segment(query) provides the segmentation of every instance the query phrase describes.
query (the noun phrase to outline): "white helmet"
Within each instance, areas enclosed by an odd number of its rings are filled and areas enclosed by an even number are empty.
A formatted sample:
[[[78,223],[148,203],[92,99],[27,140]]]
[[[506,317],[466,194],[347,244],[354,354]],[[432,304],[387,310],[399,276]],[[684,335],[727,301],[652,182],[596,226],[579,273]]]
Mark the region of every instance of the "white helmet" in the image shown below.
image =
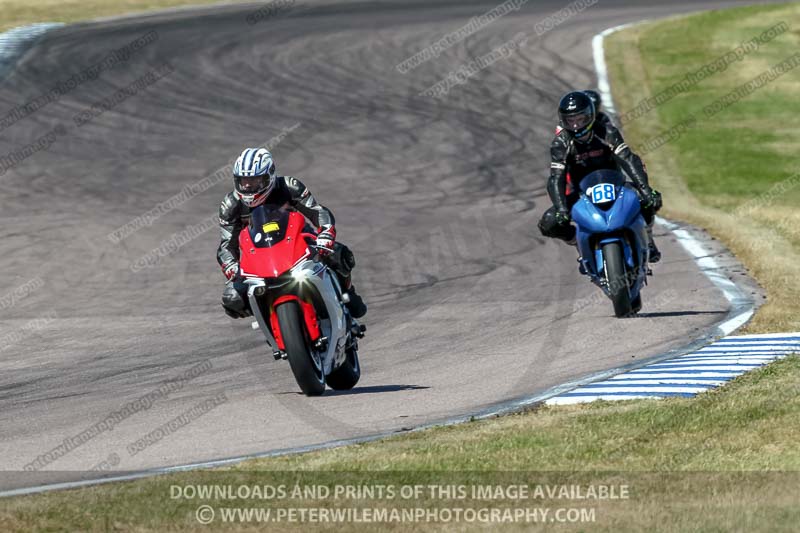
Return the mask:
[[[266,148],[248,148],[243,151],[234,164],[233,173],[236,194],[245,205],[252,208],[262,204],[275,187],[276,179],[276,168],[271,154]]]

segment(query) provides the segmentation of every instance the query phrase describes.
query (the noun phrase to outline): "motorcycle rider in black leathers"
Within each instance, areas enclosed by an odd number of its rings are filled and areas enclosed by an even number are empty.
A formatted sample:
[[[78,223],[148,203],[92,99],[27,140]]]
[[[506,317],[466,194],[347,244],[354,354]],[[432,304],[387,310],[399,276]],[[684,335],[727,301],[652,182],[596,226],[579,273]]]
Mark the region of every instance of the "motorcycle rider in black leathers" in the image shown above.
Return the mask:
[[[217,258],[223,272],[228,280],[223,291],[222,304],[226,314],[233,318],[243,318],[252,315],[247,297],[247,287],[242,281],[239,274],[239,232],[248,225],[251,209],[263,204],[279,207],[286,206],[304,215],[318,230],[316,244],[318,253],[339,277],[343,289],[349,296],[348,308],[353,318],[361,318],[366,314],[367,308],[361,297],[357,294],[351,280],[351,272],[355,264],[355,258],[348,247],[336,241],[335,221],[332,212],[318,203],[305,185],[293,177],[276,175],[276,169],[271,153],[264,148],[249,148],[244,150],[235,163],[233,171],[235,189],[223,198],[219,213],[221,240],[217,253]]]
[[[661,255],[652,237],[652,226],[655,214],[662,206],[661,194],[650,187],[647,174],[641,159],[631,151],[617,128],[608,120],[602,122],[597,120],[594,102],[583,90],[567,93],[560,101],[558,110],[560,123],[550,147],[551,154],[550,175],[546,189],[553,204],[543,215],[538,225],[542,235],[561,239],[574,245],[576,230],[571,223],[571,208],[579,199],[579,183],[587,174],[600,169],[611,169],[623,171],[638,191],[643,215],[648,226],[650,262],[654,263],[660,261]],[[568,173],[572,186],[568,195]]]
[[[602,111],[602,100],[600,95],[597,91],[591,90],[584,90],[583,92],[591,99],[595,107],[596,116],[595,120],[597,124],[605,124],[611,122],[610,117],[606,113]],[[563,128],[560,123],[556,126],[555,135],[557,135]],[[568,182],[569,184],[569,177]]]

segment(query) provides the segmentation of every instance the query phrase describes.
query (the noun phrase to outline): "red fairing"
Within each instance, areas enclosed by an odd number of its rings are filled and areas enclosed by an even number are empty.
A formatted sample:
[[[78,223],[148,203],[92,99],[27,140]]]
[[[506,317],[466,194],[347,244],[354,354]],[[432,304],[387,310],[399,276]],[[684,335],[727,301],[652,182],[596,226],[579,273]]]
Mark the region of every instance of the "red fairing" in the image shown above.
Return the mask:
[[[273,304],[273,312],[270,313],[271,326],[276,342],[280,350],[285,350],[285,345],[283,340],[277,315],[274,311],[274,308],[283,303],[290,301],[296,301],[300,306],[302,310],[307,331],[312,343],[319,339],[321,335],[315,309],[312,304],[305,302],[295,295],[284,295],[275,300]]]
[[[291,212],[284,239],[270,247],[258,248],[254,246],[250,236],[249,228],[243,228],[239,235],[240,259],[240,266],[242,275],[250,277],[271,278],[278,277],[289,270],[307,253],[308,247],[302,235],[306,219],[300,213]]]

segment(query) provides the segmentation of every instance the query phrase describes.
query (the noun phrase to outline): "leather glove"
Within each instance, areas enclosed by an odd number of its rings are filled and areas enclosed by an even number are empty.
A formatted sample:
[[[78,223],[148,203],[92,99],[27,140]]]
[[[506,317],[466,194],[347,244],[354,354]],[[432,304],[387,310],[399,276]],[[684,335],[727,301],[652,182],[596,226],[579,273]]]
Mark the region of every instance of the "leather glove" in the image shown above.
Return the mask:
[[[663,206],[662,197],[661,193],[653,189],[652,193],[652,197],[653,201],[654,209],[656,212],[660,210]]]
[[[336,234],[334,227],[328,226],[321,229],[317,236],[316,243],[318,254],[323,257],[327,256],[333,253]]]
[[[223,272],[226,278],[230,281],[238,276],[239,269],[239,265],[236,263],[232,263],[226,266],[223,266]]]
[[[571,216],[568,210],[563,209],[557,211],[555,216],[556,222],[560,225],[565,225],[569,224],[571,220]]]
[[[643,201],[643,207],[651,209],[655,212],[661,209],[662,205],[662,198],[661,193],[648,187],[643,191],[644,198]]]

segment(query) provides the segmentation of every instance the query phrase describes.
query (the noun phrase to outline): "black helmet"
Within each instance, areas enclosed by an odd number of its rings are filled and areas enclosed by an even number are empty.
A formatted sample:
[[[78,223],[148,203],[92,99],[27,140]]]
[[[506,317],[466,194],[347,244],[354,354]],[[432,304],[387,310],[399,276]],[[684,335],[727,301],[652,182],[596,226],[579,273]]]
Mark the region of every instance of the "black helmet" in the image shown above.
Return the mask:
[[[558,111],[560,121],[563,128],[569,132],[579,141],[586,141],[590,136],[595,119],[595,106],[590,97],[584,91],[575,91],[567,94],[560,100]]]
[[[596,114],[600,112],[602,103],[602,100],[600,95],[597,91],[593,90],[586,90],[584,91],[592,101],[594,105]]]

